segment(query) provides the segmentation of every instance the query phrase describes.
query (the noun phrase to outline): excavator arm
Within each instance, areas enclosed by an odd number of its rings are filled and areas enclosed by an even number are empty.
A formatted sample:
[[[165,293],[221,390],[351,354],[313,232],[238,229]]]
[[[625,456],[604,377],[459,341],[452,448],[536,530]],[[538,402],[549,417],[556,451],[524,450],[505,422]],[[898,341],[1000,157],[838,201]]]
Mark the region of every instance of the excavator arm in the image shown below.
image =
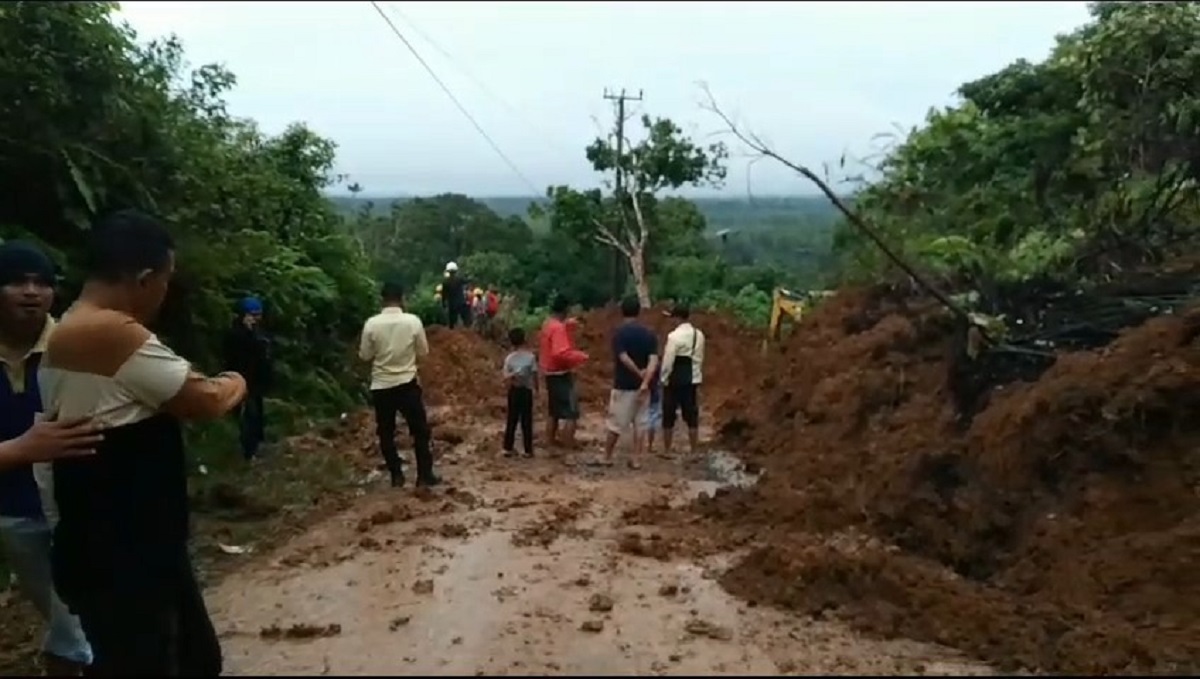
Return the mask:
[[[798,294],[784,288],[776,288],[773,293],[771,313],[766,340],[763,345],[765,350],[769,343],[779,341],[784,318],[790,319],[794,323],[799,321],[803,315],[806,308],[806,301],[803,295]]]

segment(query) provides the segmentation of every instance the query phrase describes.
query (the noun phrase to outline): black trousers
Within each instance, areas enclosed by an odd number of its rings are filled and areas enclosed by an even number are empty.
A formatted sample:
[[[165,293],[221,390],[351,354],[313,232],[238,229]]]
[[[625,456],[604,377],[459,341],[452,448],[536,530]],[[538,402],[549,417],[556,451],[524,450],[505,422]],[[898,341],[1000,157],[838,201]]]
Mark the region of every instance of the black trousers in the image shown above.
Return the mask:
[[[672,429],[675,425],[677,414],[681,414],[683,420],[689,429],[698,429],[699,421],[698,391],[696,383],[687,385],[667,385],[663,387],[662,396],[662,427],[667,430]]]
[[[525,454],[532,455],[533,445],[533,390],[525,387],[509,387],[507,397],[507,415],[503,441],[503,449],[507,452],[513,451],[515,446],[516,428],[520,426]]]
[[[92,589],[68,602],[69,609],[79,616],[82,628],[93,650],[93,663],[84,670],[84,676],[109,677],[211,677],[220,675],[223,663],[220,643],[208,613],[186,549],[179,555],[176,572],[169,578],[169,584],[160,581],[136,586],[132,583],[116,588]]]
[[[414,443],[418,479],[429,478],[434,470],[430,444],[430,428],[423,400],[423,392],[418,382],[414,380],[407,383],[390,388],[371,391],[380,450],[390,472],[394,475],[402,474],[402,463],[398,455],[395,440],[397,415],[403,417]]]
[[[464,327],[470,326],[470,311],[466,303],[447,305],[446,309],[447,313],[447,324],[449,328],[454,328],[457,322],[461,322]]]
[[[245,459],[249,460],[255,457],[260,446],[265,439],[265,424],[264,401],[262,393],[253,391],[248,393],[243,403],[239,406],[238,415],[241,445]]]

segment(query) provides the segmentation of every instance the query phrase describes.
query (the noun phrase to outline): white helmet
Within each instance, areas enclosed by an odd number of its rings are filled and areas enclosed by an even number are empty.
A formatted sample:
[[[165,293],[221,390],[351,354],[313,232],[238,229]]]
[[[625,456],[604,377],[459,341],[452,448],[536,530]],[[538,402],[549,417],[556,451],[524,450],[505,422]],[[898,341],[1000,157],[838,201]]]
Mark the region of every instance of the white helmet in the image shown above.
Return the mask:
[[[451,261],[451,262],[447,263],[445,267],[445,271],[450,272],[455,272],[458,270],[458,266],[455,262]]]

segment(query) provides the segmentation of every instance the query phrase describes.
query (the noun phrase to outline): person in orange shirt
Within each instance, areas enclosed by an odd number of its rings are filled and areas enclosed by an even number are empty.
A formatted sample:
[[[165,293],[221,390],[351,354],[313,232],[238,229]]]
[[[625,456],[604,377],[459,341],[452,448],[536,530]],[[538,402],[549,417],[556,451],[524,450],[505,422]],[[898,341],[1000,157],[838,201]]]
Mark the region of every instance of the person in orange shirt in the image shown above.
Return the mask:
[[[549,420],[547,438],[551,445],[575,446],[576,424],[580,416],[579,401],[573,372],[588,360],[588,355],[575,347],[570,332],[578,323],[567,317],[569,306],[568,300],[560,294],[554,298],[551,307],[551,314],[544,323],[539,334],[539,367],[544,376],[548,400]],[[558,438],[561,421],[563,440]]]

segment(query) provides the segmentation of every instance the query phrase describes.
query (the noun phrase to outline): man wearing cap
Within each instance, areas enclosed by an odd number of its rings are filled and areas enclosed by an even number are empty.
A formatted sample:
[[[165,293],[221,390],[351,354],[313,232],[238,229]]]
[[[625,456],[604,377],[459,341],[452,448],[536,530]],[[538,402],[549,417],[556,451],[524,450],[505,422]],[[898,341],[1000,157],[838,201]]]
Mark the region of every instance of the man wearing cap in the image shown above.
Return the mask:
[[[688,429],[689,449],[694,455],[698,448],[698,425],[699,421],[698,388],[701,383],[706,342],[705,335],[690,323],[690,309],[686,303],[677,301],[670,314],[679,322],[666,339],[661,375],[663,388],[662,401],[662,430],[664,454],[668,456],[672,455],[673,429],[677,414],[681,414]]]
[[[263,301],[250,295],[240,300],[237,306],[237,314],[225,342],[225,358],[226,370],[242,375],[247,382],[247,396],[238,409],[240,438],[243,454],[246,460],[254,460],[265,437],[264,395],[270,385],[273,376],[270,339],[262,329]]]
[[[4,369],[0,381],[0,539],[8,565],[16,575],[20,591],[29,598],[49,626],[43,644],[45,670],[48,676],[77,676],[92,659],[92,652],[79,622],[57,596],[52,583],[51,553],[52,527],[47,515],[52,513],[49,486],[40,494],[32,464],[48,462],[58,457],[93,453],[92,449],[101,439],[87,419],[64,422],[36,421],[42,409],[36,373],[55,321],[48,315],[54,293],[55,267],[42,251],[27,243],[13,241],[0,245],[0,368]]]
[[[444,278],[442,285],[442,300],[446,311],[448,327],[453,328],[459,321],[465,326],[470,325],[470,310],[467,298],[467,291],[465,282],[458,272],[458,266],[454,261],[446,264]]]

